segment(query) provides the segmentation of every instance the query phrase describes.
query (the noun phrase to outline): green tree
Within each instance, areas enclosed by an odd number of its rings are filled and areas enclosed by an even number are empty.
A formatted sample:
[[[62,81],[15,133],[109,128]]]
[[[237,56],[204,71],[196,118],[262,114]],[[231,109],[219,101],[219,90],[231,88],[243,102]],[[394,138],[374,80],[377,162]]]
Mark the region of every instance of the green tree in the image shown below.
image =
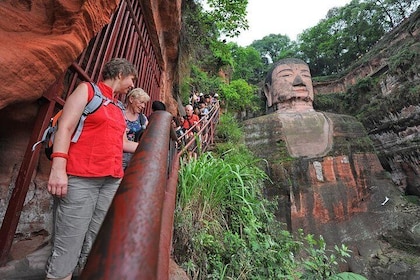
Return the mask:
[[[208,75],[208,73],[203,71],[198,67],[196,65],[192,65],[191,68],[191,72],[189,82],[190,80],[190,85],[193,91],[199,92],[208,93],[218,92],[219,89],[223,83],[222,79],[217,76],[212,75]]]
[[[212,40],[214,41],[209,42],[208,51],[207,55],[203,56],[200,60],[197,61],[197,65],[198,65],[205,71],[209,73],[209,75],[218,75],[219,71],[223,68],[224,72],[230,73],[233,66],[233,60],[231,51],[229,46],[223,42],[216,40]]]
[[[395,27],[403,20],[409,17],[411,13],[417,10],[419,5],[419,0],[369,0],[365,2],[371,3],[377,6],[378,11],[380,11],[383,16],[384,21],[382,23],[387,31]]]
[[[368,51],[385,33],[383,22],[385,17],[380,11],[377,5],[371,1],[365,1],[353,0],[346,6],[339,8],[334,8],[329,11],[325,19],[321,20],[316,26],[306,29],[303,33],[298,36],[299,42],[299,47],[305,59],[310,65],[313,75],[329,75],[341,72],[362,55]]]
[[[246,18],[246,9],[248,2],[247,0],[207,0],[207,4],[211,8],[207,11],[212,18],[217,27],[220,32],[228,37],[234,37],[239,35],[240,31],[248,28],[248,24]]]
[[[246,10],[247,0],[221,1],[210,0],[204,1],[186,0],[182,2],[182,22],[180,48],[180,81],[181,99],[186,100],[191,91],[207,91],[207,87],[201,87],[211,81],[213,84],[218,82],[217,77],[222,69],[226,73],[230,74],[232,72],[233,62],[230,50],[224,42],[220,38],[222,35],[227,36],[234,36],[240,32],[240,30],[248,28],[246,18]],[[197,67],[192,70],[192,66]]]
[[[230,50],[232,55],[233,63],[233,70],[232,79],[242,79],[247,81],[247,82],[255,85],[259,83],[262,79],[265,67],[265,66],[259,52],[254,48],[252,46],[244,47],[239,46],[235,43],[229,43]]]
[[[332,27],[334,22],[333,18],[328,20],[324,19],[319,22],[316,26],[305,30],[298,36],[298,41],[300,50],[304,59],[309,65],[313,76],[324,75],[330,74],[335,71],[331,70],[337,68],[336,60],[337,54],[333,52],[341,48],[335,44],[339,44],[339,35]]]
[[[247,83],[244,79],[232,80],[231,83],[227,84],[222,83],[220,89],[222,99],[225,101],[225,105],[228,110],[235,112],[240,112],[248,109],[255,110],[257,107],[257,98],[255,94],[256,88]]]
[[[383,22],[385,21],[383,12],[382,14],[375,3],[367,1],[368,2],[360,2],[357,0],[353,0],[350,4],[340,9],[340,15],[338,20],[343,21],[343,29],[342,31],[344,40],[345,40],[347,49],[346,56],[342,56],[347,65],[360,56],[368,51],[386,32]]]
[[[271,34],[266,36],[259,40],[255,40],[251,45],[253,47],[258,51],[259,51],[261,55],[265,60],[267,64],[280,59],[287,57],[296,57],[298,50],[295,42],[290,40],[290,39],[287,35],[275,34]]]
[[[376,43],[385,33],[389,31],[419,7],[419,0],[353,0],[342,8],[333,8],[328,11],[327,16],[316,25],[303,31],[298,37],[298,41],[299,49],[303,59],[309,63],[313,75],[317,76],[322,75],[329,75],[338,73],[349,67],[355,61],[373,47]]]

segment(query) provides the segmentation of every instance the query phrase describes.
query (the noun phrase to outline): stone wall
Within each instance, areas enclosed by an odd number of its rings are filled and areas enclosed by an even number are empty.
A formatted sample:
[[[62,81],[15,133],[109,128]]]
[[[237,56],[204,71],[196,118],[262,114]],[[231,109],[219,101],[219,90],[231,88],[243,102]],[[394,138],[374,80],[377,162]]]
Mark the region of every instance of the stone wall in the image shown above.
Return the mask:
[[[416,250],[417,240],[420,236],[416,233],[414,238],[410,238],[412,229],[420,226],[418,221],[420,207],[415,205],[407,212],[407,202],[382,166],[375,152],[371,141],[362,124],[350,116],[327,113],[322,113],[328,120],[331,145],[327,145],[326,153],[307,155],[293,155],[293,146],[305,144],[306,140],[316,141],[320,135],[319,130],[310,129],[314,124],[314,119],[304,115],[314,113],[288,113],[285,119],[280,113],[275,112],[268,115],[246,120],[244,126],[246,144],[256,156],[263,160],[261,167],[265,169],[270,179],[265,182],[265,194],[271,200],[277,202],[278,208],[276,215],[277,219],[286,224],[288,229],[294,232],[301,229],[307,234],[312,234],[317,238],[321,235],[329,246],[344,244],[350,247],[353,253],[346,269],[365,275],[374,275],[376,269],[371,266],[376,258],[387,259],[386,265],[394,262],[402,264],[406,267],[398,272],[402,279],[413,270],[420,271],[420,266],[410,264],[410,256],[402,258],[395,248],[393,256],[389,256],[380,249],[391,246],[382,241],[383,236],[391,237],[407,245],[410,250]],[[299,123],[291,137],[285,121],[293,118]],[[395,272],[391,269],[383,275],[389,277]],[[368,279],[392,279],[384,278],[368,277]],[[397,232],[402,236],[394,237]]]
[[[378,112],[378,108],[382,108],[378,115],[369,115],[369,120],[360,119],[365,125],[368,133],[374,144],[375,149],[383,166],[391,175],[393,181],[401,191],[409,195],[420,196],[420,110],[418,99],[409,98],[406,96],[411,96],[408,91],[418,91],[420,82],[420,74],[416,65],[420,65],[420,55],[414,60],[406,62],[414,67],[418,72],[408,73],[403,70],[397,71],[391,71],[389,64],[392,56],[403,60],[405,50],[409,49],[414,52],[420,53],[420,9],[391,32],[387,34],[365,55],[355,62],[353,66],[341,79],[322,82],[314,82],[314,94],[344,93],[361,79],[371,77],[377,81],[378,94],[363,99],[371,104],[359,104],[367,111],[372,110]],[[394,104],[385,104],[385,98],[394,98]],[[370,106],[377,106],[371,110]],[[414,94],[420,95],[420,91]],[[398,104],[405,104],[404,107]]]

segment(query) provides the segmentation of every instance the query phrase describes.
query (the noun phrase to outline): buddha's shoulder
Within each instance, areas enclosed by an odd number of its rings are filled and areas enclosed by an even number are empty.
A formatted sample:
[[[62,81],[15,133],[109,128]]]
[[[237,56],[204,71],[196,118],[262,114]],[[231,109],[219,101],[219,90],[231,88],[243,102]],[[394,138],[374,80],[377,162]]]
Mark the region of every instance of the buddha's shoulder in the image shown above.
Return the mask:
[[[279,118],[277,114],[273,113],[265,115],[245,120],[243,123],[245,126],[254,125],[258,125],[270,123],[275,122],[279,122]]]

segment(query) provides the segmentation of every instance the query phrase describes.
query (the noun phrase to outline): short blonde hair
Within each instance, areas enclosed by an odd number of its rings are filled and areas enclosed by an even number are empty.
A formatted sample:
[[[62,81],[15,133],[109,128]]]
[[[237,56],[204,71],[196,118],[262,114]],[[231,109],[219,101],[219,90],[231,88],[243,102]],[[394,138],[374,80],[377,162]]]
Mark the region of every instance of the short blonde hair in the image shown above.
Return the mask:
[[[150,101],[150,96],[141,88],[134,88],[128,93],[126,99],[126,103],[128,103],[130,99],[130,98],[141,99],[142,99],[142,101],[146,102]]]

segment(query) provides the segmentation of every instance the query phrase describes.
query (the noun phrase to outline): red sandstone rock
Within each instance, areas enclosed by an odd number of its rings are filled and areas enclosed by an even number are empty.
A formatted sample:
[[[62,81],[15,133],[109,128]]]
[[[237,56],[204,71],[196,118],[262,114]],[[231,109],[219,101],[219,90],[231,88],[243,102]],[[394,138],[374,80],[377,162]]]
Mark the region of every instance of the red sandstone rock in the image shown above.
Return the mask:
[[[2,16],[0,20],[0,39],[2,43],[0,47],[1,67],[0,78],[2,82],[2,89],[0,93],[0,109],[13,103],[33,101],[40,98],[43,94],[77,57],[87,45],[90,40],[109,20],[119,1],[112,0],[104,1],[96,1],[92,0],[73,2],[75,1],[60,1],[56,0],[44,1],[24,1],[26,2],[6,1],[0,2],[0,12]]]
[[[396,205],[402,202],[400,195],[389,178],[384,177],[384,171],[376,155],[361,124],[352,117],[334,114],[324,113],[332,127],[332,149],[324,156],[291,156],[288,152],[288,144],[282,144],[289,139],[282,134],[286,132],[275,113],[245,121],[245,135],[247,145],[257,156],[266,160],[268,164],[268,173],[274,185],[267,186],[276,191],[270,192],[270,196],[279,197],[279,201],[289,201],[289,206],[281,204],[278,217],[281,221],[288,222],[289,228],[293,230],[303,229],[307,234],[322,235],[329,244],[351,243],[358,247],[364,239],[374,239],[385,229],[398,227],[399,221],[391,218],[396,214],[389,211],[390,204],[385,207],[380,206],[386,195],[392,200],[392,205]],[[299,134],[299,129],[295,129],[296,138]],[[294,159],[287,159],[288,155]]]

